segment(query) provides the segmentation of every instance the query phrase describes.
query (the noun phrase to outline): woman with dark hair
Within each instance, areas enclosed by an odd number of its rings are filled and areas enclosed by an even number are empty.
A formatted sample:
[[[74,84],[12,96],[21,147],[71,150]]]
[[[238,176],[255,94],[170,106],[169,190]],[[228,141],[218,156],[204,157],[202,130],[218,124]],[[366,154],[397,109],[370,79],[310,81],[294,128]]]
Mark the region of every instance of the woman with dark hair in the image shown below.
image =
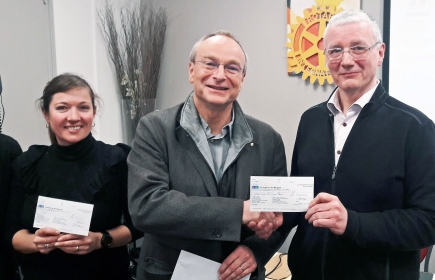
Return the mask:
[[[96,111],[96,95],[85,80],[73,74],[64,74],[54,78],[47,84],[39,101],[41,110],[46,121],[52,143],[52,146],[33,145],[13,162],[13,166],[17,179],[12,190],[10,206],[8,210],[10,239],[15,250],[21,253],[21,266],[24,279],[81,279],[129,279],[129,259],[126,245],[141,236],[133,226],[127,208],[127,170],[126,159],[130,148],[124,144],[109,145],[94,139],[91,132]],[[40,196],[93,204],[93,212],[88,236],[83,236],[60,232],[54,228],[33,228],[37,201]]]

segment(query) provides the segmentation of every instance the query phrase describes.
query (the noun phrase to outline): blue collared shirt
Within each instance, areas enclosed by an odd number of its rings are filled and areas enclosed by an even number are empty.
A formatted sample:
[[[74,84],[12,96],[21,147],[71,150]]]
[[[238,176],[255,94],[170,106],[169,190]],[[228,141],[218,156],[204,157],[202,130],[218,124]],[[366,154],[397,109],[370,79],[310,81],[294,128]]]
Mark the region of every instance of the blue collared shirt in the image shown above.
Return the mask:
[[[200,119],[201,125],[204,130],[210,149],[214,166],[214,171],[217,182],[219,183],[223,173],[225,164],[227,157],[232,137],[232,129],[234,118],[234,114],[232,111],[232,119],[228,124],[223,127],[221,133],[217,135],[213,135],[209,126],[205,120],[199,115]]]
[[[214,156],[213,156],[205,130],[201,122],[201,118],[193,102],[193,91],[188,97],[182,109],[180,120],[180,126],[185,129],[193,140],[214,174],[218,185],[224,172],[237,157],[245,145],[253,141],[253,133],[249,126],[245,117],[237,101],[233,102],[232,118],[231,122],[227,124],[227,130],[224,139],[228,137],[229,148],[222,148],[221,159],[216,161]],[[218,177],[215,166],[222,170],[222,174]]]

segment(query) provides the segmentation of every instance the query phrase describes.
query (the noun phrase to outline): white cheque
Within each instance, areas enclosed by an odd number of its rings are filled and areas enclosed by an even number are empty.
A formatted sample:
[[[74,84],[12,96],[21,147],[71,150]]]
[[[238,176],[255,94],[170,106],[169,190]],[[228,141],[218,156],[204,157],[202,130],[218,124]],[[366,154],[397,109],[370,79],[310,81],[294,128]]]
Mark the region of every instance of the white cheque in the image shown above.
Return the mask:
[[[93,209],[93,204],[82,203],[59,199],[49,198],[50,197],[39,196],[36,209],[33,227],[38,228],[49,227],[54,228],[64,233],[71,233],[86,236],[88,235]]]
[[[251,176],[250,193],[250,211],[277,212],[304,212],[308,210],[308,205],[314,197],[314,177],[280,177],[258,176]]]

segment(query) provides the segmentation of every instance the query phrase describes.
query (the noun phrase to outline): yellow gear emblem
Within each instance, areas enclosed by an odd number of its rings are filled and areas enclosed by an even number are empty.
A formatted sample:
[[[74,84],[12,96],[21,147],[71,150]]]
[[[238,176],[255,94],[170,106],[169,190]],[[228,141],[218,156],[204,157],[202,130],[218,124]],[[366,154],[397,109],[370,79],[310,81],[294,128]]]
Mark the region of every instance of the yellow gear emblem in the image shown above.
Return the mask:
[[[342,11],[342,8],[338,9],[333,5],[327,6],[324,5],[320,6],[312,6],[312,9],[304,9],[304,18],[296,17],[298,24],[291,24],[291,32],[287,34],[290,41],[286,45],[289,50],[287,54],[288,60],[288,72],[303,73],[302,77],[304,80],[309,77],[312,85],[317,79],[320,85],[324,85],[325,79],[330,84],[334,83],[326,64],[326,59],[323,50],[323,36],[327,23],[332,16]]]

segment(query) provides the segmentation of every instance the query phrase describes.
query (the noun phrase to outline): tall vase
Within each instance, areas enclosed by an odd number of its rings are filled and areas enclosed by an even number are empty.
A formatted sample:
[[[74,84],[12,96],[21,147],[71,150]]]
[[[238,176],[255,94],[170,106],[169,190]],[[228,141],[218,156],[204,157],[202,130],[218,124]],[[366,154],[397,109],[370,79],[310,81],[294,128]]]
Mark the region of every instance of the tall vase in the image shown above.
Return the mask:
[[[138,99],[134,100],[130,99],[122,99],[121,102],[122,126],[123,144],[131,145],[135,135],[137,126],[141,118],[147,114],[155,111],[155,99]]]
[[[137,110],[138,120],[142,117],[151,112],[155,111],[155,99],[138,99],[137,102]]]

